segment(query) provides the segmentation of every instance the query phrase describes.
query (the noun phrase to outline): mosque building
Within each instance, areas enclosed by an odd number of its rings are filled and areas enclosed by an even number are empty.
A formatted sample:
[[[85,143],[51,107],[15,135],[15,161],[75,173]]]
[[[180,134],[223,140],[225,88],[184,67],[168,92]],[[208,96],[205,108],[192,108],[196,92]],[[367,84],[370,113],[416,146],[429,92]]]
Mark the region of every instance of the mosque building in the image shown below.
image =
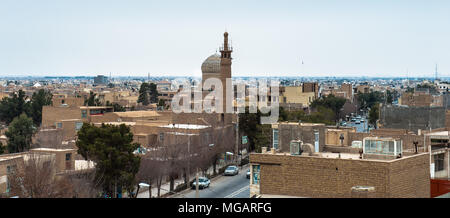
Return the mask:
[[[223,95],[223,112],[226,113],[226,95],[227,91],[226,82],[227,78],[231,78],[231,69],[232,59],[231,54],[233,50],[232,49],[228,42],[228,34],[226,31],[224,34],[224,42],[220,49],[220,55],[216,53],[208,57],[203,63],[201,67],[202,73],[202,84],[204,84],[207,79],[211,78],[215,78],[219,79],[222,83]],[[213,90],[207,90],[203,89],[203,98]]]

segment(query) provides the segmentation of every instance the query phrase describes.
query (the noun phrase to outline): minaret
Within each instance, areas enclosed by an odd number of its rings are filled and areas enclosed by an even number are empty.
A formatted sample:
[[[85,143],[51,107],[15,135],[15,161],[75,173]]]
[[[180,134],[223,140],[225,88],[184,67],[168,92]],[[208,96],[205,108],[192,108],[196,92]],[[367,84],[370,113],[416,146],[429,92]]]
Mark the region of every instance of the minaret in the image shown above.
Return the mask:
[[[226,31],[224,34],[224,41],[223,45],[220,49],[221,56],[220,71],[220,80],[222,81],[223,91],[223,103],[224,113],[226,110],[226,98],[227,92],[226,83],[226,79],[229,78],[231,79],[231,71],[232,57],[231,59],[232,48],[228,43],[228,34]]]

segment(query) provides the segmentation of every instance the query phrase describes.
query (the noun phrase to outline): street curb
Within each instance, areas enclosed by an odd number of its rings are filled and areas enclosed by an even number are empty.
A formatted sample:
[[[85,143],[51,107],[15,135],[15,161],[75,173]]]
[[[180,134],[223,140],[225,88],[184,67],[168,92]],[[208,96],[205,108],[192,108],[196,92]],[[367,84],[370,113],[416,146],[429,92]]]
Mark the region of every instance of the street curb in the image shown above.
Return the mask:
[[[181,195],[183,195],[191,190],[190,186],[189,188],[186,188],[186,189],[179,192],[178,193],[167,196],[165,197],[167,198],[171,198]],[[225,175],[221,174],[215,177],[210,179],[211,182],[218,180],[220,178],[225,177],[223,176]],[[241,167],[242,168],[244,168],[248,166],[250,164],[246,164]]]

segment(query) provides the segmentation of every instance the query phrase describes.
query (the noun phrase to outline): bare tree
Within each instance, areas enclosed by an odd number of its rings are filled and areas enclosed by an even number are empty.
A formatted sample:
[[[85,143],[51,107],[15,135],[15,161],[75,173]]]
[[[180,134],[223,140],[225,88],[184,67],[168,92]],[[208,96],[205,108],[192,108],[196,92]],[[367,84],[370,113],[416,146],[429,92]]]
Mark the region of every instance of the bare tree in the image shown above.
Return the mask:
[[[85,170],[77,172],[73,174],[67,175],[68,182],[72,183],[72,187],[73,197],[78,198],[92,198],[99,197],[99,193],[101,193],[101,182],[96,179],[95,174],[95,170],[91,169],[93,170]]]
[[[23,168],[17,168],[10,174],[8,179],[11,187],[11,195],[26,198],[62,198],[73,197],[73,186],[67,178],[63,176],[57,176],[56,173],[55,160],[49,155],[45,155],[29,154],[24,162]]]
[[[149,152],[141,158],[141,163],[139,171],[137,175],[138,183],[139,181],[148,183],[150,186],[149,188],[150,196],[152,195],[151,190],[152,184],[156,182],[157,192],[157,196],[160,197],[160,191],[163,180],[165,176],[167,176],[168,169],[167,158],[166,152],[164,148],[158,148]]]

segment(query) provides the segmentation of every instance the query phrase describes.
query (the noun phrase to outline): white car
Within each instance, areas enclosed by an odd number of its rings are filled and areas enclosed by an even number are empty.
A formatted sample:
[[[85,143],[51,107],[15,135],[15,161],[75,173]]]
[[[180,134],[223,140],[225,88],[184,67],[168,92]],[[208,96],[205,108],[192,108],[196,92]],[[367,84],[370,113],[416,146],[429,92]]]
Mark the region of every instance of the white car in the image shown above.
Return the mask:
[[[233,175],[233,176],[238,174],[239,172],[239,170],[237,166],[229,166],[225,169],[224,173],[225,177],[227,175]]]
[[[210,183],[210,180],[208,178],[204,177],[199,177],[198,182],[199,180],[199,188],[201,189],[209,187]],[[195,189],[197,184],[195,179],[194,182],[192,184],[192,188]]]

